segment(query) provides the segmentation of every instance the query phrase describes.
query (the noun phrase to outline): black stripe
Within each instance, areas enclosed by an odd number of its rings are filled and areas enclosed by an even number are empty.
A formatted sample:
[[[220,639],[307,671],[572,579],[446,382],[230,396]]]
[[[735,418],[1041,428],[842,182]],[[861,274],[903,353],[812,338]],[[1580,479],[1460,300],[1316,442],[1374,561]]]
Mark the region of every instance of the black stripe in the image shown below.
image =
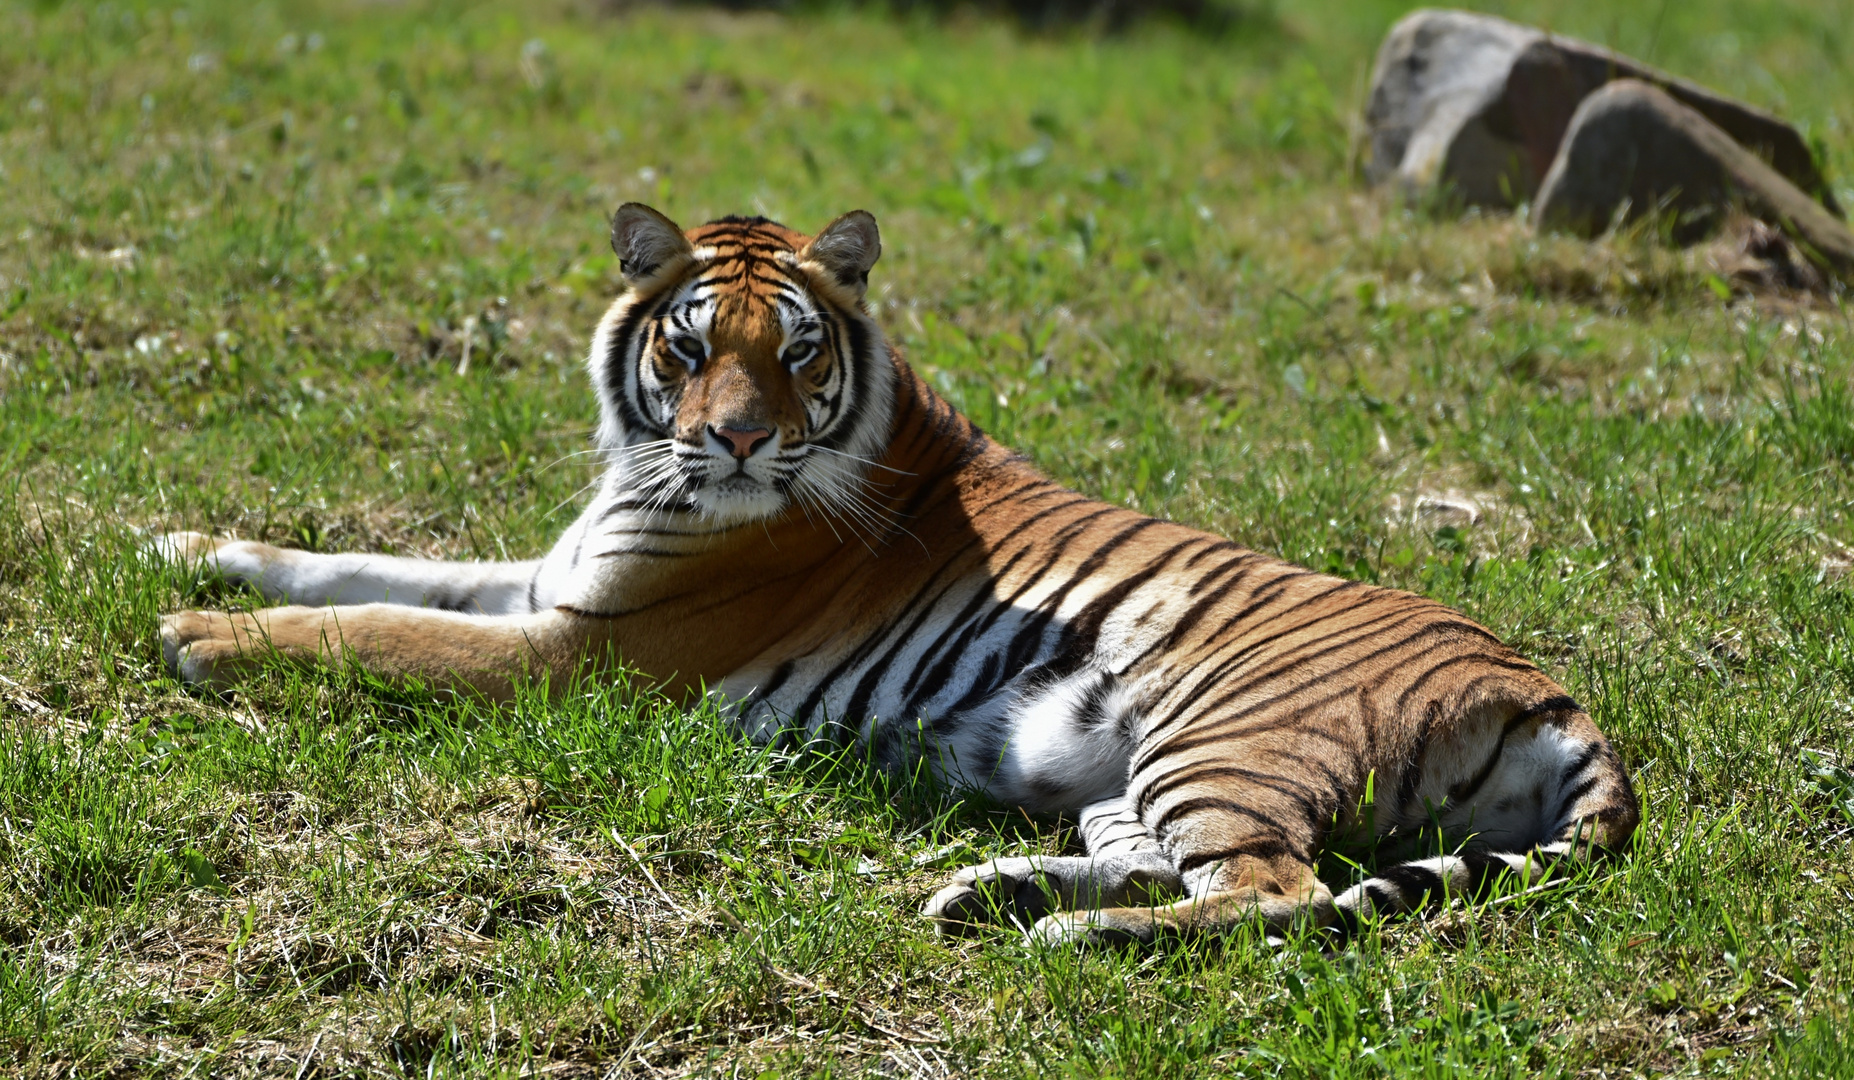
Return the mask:
[[[993,678],[1001,681],[1015,677],[1042,653],[1042,641],[1062,602],[1080,582],[1088,579],[1113,551],[1144,529],[1161,523],[1151,518],[1139,518],[1103,542],[1069,575],[1063,584],[1042,600],[1007,643]],[[1067,553],[1070,543],[1077,542],[1088,521],[1114,512],[1129,513],[1119,508],[1104,505],[1102,509],[1066,524],[1050,542],[1052,552],[1013,595],[1011,602],[1043,582]],[[996,689],[996,683],[975,680],[951,707],[954,712],[973,706]],[[1050,672],[1053,677],[1062,678],[1080,666],[1081,656],[1066,654],[1063,668]],[[996,623],[1009,606],[1001,604],[984,623],[985,629]],[[989,657],[985,671],[995,671]],[[917,693],[911,701],[926,700]]]
[[[821,313],[824,332],[839,360],[839,364],[861,364],[877,362],[847,351],[842,330],[837,319],[826,313]],[[827,406],[826,414],[812,434],[813,440],[834,449],[842,449],[841,445],[831,446],[830,436],[834,425],[839,419],[838,412],[845,393],[841,390],[835,395],[824,398]],[[841,425],[849,436],[855,436],[858,424],[851,420]],[[853,388],[854,380],[848,380],[844,386]]]
[[[1096,678],[1083,690],[1072,720],[1079,731],[1089,732],[1115,718],[1107,708],[1109,700],[1119,685],[1119,680],[1107,672],[1098,672]]]
[[[612,333],[606,359],[605,382],[628,431],[644,430],[664,434],[659,427],[648,422],[628,395],[628,384],[623,367],[633,339],[644,322],[653,320],[673,298],[680,282],[669,282],[653,297],[639,299],[632,304]]]
[[[922,607],[922,597],[959,562],[955,555],[942,560],[940,565],[897,615],[886,622],[876,632],[866,635],[862,643],[828,672],[813,687],[797,711],[797,717],[808,720],[811,713],[821,705],[826,695],[848,671],[852,670],[880,646],[892,627],[913,614],[912,626],[917,627],[952,584],[940,590]],[[904,632],[897,640],[896,648],[904,647],[909,637]],[[855,710],[846,710],[852,716],[856,715]],[[973,540],[963,547],[970,547]]]
[[[1401,895],[1402,905],[1409,908],[1417,907],[1426,892],[1439,900],[1445,892],[1446,882],[1442,876],[1429,868],[1411,863],[1404,863],[1386,869],[1377,874],[1377,879],[1396,888]]]
[[[601,529],[598,534],[604,538],[613,538],[626,536],[677,537],[707,537],[719,535],[729,530],[724,529],[712,530],[685,530],[661,528],[646,526]]]
[[[1219,699],[1212,708],[1228,703],[1237,693],[1255,689],[1277,677],[1301,670],[1311,663],[1365,641],[1430,612],[1422,608],[1411,610],[1393,608],[1363,622],[1349,622],[1332,631],[1298,643],[1289,649],[1269,656],[1270,667],[1246,675],[1238,690]],[[1224,657],[1210,674],[1194,681],[1191,685],[1206,687],[1221,685],[1228,676],[1275,642],[1353,612],[1321,614],[1244,645]],[[1305,652],[1347,634],[1355,635],[1309,654]],[[1206,660],[1191,667],[1189,674],[1194,675]],[[1316,601],[1340,590],[1332,590],[1312,599]],[[1185,685],[1181,677],[1176,685]]]
[[[1248,604],[1204,636],[1208,640],[1214,641],[1280,597],[1294,580],[1314,575],[1309,571],[1302,571],[1290,567],[1288,572],[1270,580],[1250,595]],[[1220,655],[1220,650],[1214,650],[1173,681],[1174,693],[1183,692],[1194,698],[1201,688],[1221,682],[1224,675],[1252,652],[1251,646],[1241,645],[1239,640],[1228,643],[1239,646],[1236,653],[1220,661],[1211,675],[1201,679],[1191,679],[1204,664]],[[1181,708],[1148,731],[1148,738],[1190,714]],[[1246,581],[1249,576],[1245,573],[1231,583]],[[1336,589],[1310,599],[1318,600]]]
[[[856,433],[876,395],[874,385],[877,374],[875,366],[881,362],[881,357],[874,353],[870,328],[858,316],[834,312],[848,341],[847,350],[839,346],[838,353],[851,365],[852,391],[849,406],[830,432],[818,440],[829,448],[841,450],[848,437]],[[834,437],[839,430],[845,434],[843,438]]]
[[[1030,572],[1023,583],[1009,595],[1000,599],[983,590],[980,597],[993,603],[984,616],[962,626],[957,622],[946,627],[916,665],[910,683],[913,688],[903,711],[911,715],[938,694],[945,686],[957,661],[971,643],[982,636],[1030,589],[1041,580],[1051,566],[1062,557],[1066,540],[1063,534],[1077,530],[1091,520],[1113,512],[1117,508],[1102,506],[1096,510],[1066,523],[1050,541],[1054,549],[1038,568]],[[1006,542],[1038,519],[1061,510],[1070,503],[1049,508],[1018,524],[1006,538]],[[1014,568],[1019,558],[1035,552],[1037,547],[1034,541],[1014,552],[1006,567]],[[961,700],[973,697],[973,690],[987,684],[980,679],[967,688]],[[1002,580],[1002,572],[990,575],[994,582]],[[1004,542],[994,544],[994,551],[1002,551]],[[958,635],[949,639],[956,629]],[[1077,502],[1088,502],[1078,497]]]
[[[697,552],[661,550],[651,548],[623,548],[597,554],[591,557],[598,559],[635,555],[662,558],[685,558],[699,553]]]
[[[1155,742],[1150,732],[1131,769],[1137,774],[1161,754],[1171,754],[1237,736],[1241,721],[1261,711],[1270,709],[1311,686],[1332,680],[1316,677],[1212,721],[1210,728],[1194,727],[1176,730]],[[1255,690],[1257,684],[1305,666],[1302,662],[1288,665],[1287,669],[1275,671],[1258,680],[1244,682],[1192,714],[1194,720],[1227,705],[1239,695]],[[1348,666],[1354,668],[1399,650],[1420,639],[1445,628],[1437,624],[1430,624],[1396,641],[1350,661]],[[1354,692],[1357,688],[1355,684],[1345,686],[1301,706],[1297,713],[1303,713]],[[1172,742],[1188,732],[1195,737]],[[1349,642],[1325,651],[1330,652],[1357,642]]]
[[[583,520],[575,525],[579,534],[576,540],[573,555],[569,567],[569,573],[578,567],[587,535],[591,528]],[[601,512],[600,519],[602,520],[606,515]]]
[[[1105,621],[1131,594],[1166,570],[1180,551],[1204,541],[1202,536],[1191,536],[1172,545],[1161,556],[1148,562],[1138,571],[1121,579],[1118,583],[1098,596],[1067,622],[1065,632],[1072,637],[1087,640],[1091,648]]]
[[[1003,504],[1009,504],[1009,509],[1024,509],[1026,504],[1053,496],[1067,496],[1065,500],[1054,507],[1046,508],[1016,525],[1003,539],[1007,541],[1024,527],[1041,518],[1051,511],[1074,505],[1095,502],[1086,497],[1067,490],[1039,477],[1034,477],[1011,490],[988,501],[966,509],[966,517],[975,522]],[[1031,488],[1040,488],[1044,489],[1027,495]]]
[[[1393,809],[1400,812],[1410,803],[1421,780],[1428,747],[1435,723],[1441,712],[1441,702],[1432,700],[1426,708],[1408,757],[1398,781]]]
[[[1199,563],[1213,554],[1224,552],[1236,552],[1239,559],[1256,554],[1241,548],[1233,542],[1225,539],[1211,537],[1212,542],[1186,562],[1184,569],[1194,569]],[[1199,587],[1199,583],[1193,583],[1194,593]]]
[[[1467,781],[1452,788],[1448,796],[1450,803],[1467,804],[1486,783],[1501,760],[1505,745],[1512,732],[1529,721],[1547,713],[1581,709],[1573,699],[1563,694],[1542,701],[1517,712],[1505,722],[1495,745],[1485,762]]]
[[[1170,807],[1149,826],[1154,833],[1164,838],[1170,826],[1181,818],[1208,811],[1213,811],[1250,820],[1272,832],[1278,830],[1279,824],[1274,818],[1227,798],[1216,796],[1201,796],[1195,798],[1183,800]]]
[[[893,636],[893,642],[881,658],[870,665],[861,676],[846,706],[847,714],[854,716],[863,714],[890,667],[902,652],[915,642],[914,636],[938,608],[940,603],[961,582],[957,579],[949,582],[923,604],[922,597],[926,589],[917,590],[914,597],[903,610],[903,614],[914,612],[905,629]],[[992,598],[989,591],[981,585],[963,607],[960,613],[941,630],[940,641],[956,627],[974,615]],[[956,558],[944,561],[927,584],[929,588],[956,564]],[[871,635],[866,650],[872,651],[873,647],[888,636],[888,629],[897,623],[891,619],[880,634]],[[923,659],[932,653],[937,641],[922,653]],[[852,663],[868,655],[868,651],[859,651]],[[903,715],[913,715],[904,706]]]
[[[758,703],[765,702],[770,705],[770,699],[789,679],[795,670],[797,661],[788,659],[777,666],[765,684],[754,688],[740,701],[736,715],[745,718]]]
[[[1500,878],[1513,871],[1507,862],[1496,854],[1481,852],[1464,852],[1460,857],[1469,869],[1471,879],[1469,888],[1473,897],[1480,898],[1490,893]]]
[[[1213,761],[1189,764],[1146,783],[1134,782],[1141,790],[1134,802],[1135,811],[1142,815],[1160,798],[1190,784],[1213,778],[1242,779],[1287,797],[1313,805],[1306,789],[1296,786],[1290,777],[1254,770],[1243,766]],[[1309,811],[1310,823],[1317,824],[1319,819]]]
[[[591,611],[567,604],[556,604],[554,609],[573,616],[591,619],[609,620],[627,617],[649,610],[660,605],[685,598],[688,593],[680,593],[660,598],[637,607],[611,612]]]
[[[1585,795],[1600,783],[1601,776],[1589,776],[1567,792],[1560,795],[1552,812],[1546,816],[1546,822],[1555,824]],[[1585,774],[1600,756],[1603,748],[1601,743],[1593,742],[1586,745],[1572,766],[1566,769],[1560,776],[1560,785],[1569,784]]]
[[[1509,651],[1505,657],[1483,652],[1466,652],[1438,661],[1416,678],[1399,696],[1394,706],[1399,712],[1406,707],[1409,699],[1421,692],[1425,685],[1448,669],[1463,663],[1480,664],[1515,672],[1537,672],[1537,668],[1529,662],[1516,657]],[[1439,624],[1449,629],[1459,629],[1461,624]]]
[[[1249,563],[1263,557],[1253,552],[1241,552],[1238,556],[1222,564],[1193,582],[1190,591],[1192,595],[1199,595],[1199,599],[1181,615],[1169,633],[1143,650],[1127,667],[1136,667],[1158,652],[1170,652],[1178,646],[1186,634],[1196,629],[1205,615],[1248,579]],[[1184,569],[1193,568],[1200,558],[1217,549],[1216,544],[1188,559]],[[1218,577],[1230,575],[1218,583]],[[1211,582],[1217,582],[1213,590]]]
[[[1210,863],[1244,857],[1254,858],[1266,861],[1285,857],[1303,859],[1285,840],[1278,838],[1258,837],[1221,849],[1192,853],[1179,860],[1177,864],[1180,873],[1187,873]]]

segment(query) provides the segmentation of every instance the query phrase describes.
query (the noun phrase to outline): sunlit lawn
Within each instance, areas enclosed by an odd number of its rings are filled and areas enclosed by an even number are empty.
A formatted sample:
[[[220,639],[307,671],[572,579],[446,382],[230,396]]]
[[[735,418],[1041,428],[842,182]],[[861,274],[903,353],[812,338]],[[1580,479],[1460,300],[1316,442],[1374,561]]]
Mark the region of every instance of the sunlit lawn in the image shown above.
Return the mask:
[[[845,1073],[1073,1076],[1658,1073],[1854,1075],[1849,1042],[1854,761],[1854,479],[1849,310],[1837,298],[1718,296],[1712,251],[1535,237],[1511,219],[1410,212],[1353,179],[1349,140],[1374,45],[1401,9],[1365,0],[1284,5],[1214,39],[1154,26],[1118,38],[1028,37],[994,20],[724,14],[560,1],[544,5],[338,3],[0,6],[0,971],[0,1067],[31,1075]],[[884,227],[871,297],[895,342],[978,422],[1081,490],[1225,533],[1265,551],[1457,603],[1547,666],[1595,713],[1636,774],[1647,816],[1632,856],[1543,896],[1386,925],[1331,954],[1311,940],[1271,949],[1249,934],[1144,954],[1038,952],[1008,933],[944,944],[914,914],[943,875],[993,852],[1069,844],[1067,828],[883,779],[851,753],[776,754],[742,744],[711,716],[607,686],[497,711],[412,697],[354,675],[272,678],[224,701],[185,694],[160,671],[154,619],[174,607],[250,602],[142,559],[137,530],[189,527],[324,549],[528,558],[574,514],[594,411],[579,364],[588,332],[619,285],[604,222],[622,200],[645,199],[684,223],[755,211],[805,230],[861,206]],[[1839,0],[1658,5],[1515,3],[1500,10],[1627,50],[1795,117],[1820,148],[1843,205],[1854,205],[1854,44]]]

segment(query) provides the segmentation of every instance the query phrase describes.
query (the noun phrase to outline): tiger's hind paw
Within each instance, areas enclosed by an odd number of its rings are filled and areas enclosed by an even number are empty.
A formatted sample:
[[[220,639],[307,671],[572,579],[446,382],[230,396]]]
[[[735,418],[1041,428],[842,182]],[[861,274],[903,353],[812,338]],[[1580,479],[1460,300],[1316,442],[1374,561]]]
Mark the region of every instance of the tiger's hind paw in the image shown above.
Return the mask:
[[[1027,857],[997,859],[958,871],[950,884],[938,891],[923,907],[923,914],[932,921],[943,936],[963,936],[984,925],[1011,923],[1026,926],[1054,910],[1058,905],[1041,869]]]

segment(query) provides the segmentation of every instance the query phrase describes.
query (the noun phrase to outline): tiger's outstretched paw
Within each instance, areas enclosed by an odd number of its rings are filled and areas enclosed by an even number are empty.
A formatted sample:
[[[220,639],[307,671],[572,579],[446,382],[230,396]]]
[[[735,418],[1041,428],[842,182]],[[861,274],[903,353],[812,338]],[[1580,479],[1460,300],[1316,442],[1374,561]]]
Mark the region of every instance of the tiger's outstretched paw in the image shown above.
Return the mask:
[[[1006,922],[1025,926],[1046,915],[1057,906],[1055,898],[1041,870],[1028,857],[998,859],[962,869],[955,874],[951,883],[937,892],[923,907],[923,915],[934,921],[941,935],[958,936],[968,934],[981,926]]]
[[[213,537],[198,532],[180,531],[157,535],[146,542],[148,550],[163,560],[172,563],[189,563],[201,560],[213,554],[217,544]]]
[[[250,615],[231,615],[216,612],[188,611],[165,616],[161,619],[160,636],[164,664],[170,673],[189,686],[202,689],[225,690],[236,684],[253,666],[265,647],[264,631]]]

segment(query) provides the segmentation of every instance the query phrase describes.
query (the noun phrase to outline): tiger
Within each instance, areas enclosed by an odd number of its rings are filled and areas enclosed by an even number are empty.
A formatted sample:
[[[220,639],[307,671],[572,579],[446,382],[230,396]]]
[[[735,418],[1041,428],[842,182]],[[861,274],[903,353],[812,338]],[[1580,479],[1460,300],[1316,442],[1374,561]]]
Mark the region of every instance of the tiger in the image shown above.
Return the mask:
[[[265,664],[358,665],[384,678],[493,700],[626,670],[686,702],[712,694],[746,739],[854,741],[881,770],[908,772],[999,806],[1070,821],[1084,853],[1002,855],[955,872],[921,909],[947,935],[1010,924],[1047,943],[1143,943],[1254,926],[1276,936],[1300,925],[1337,931],[1506,884],[1535,888],[1558,868],[1624,849],[1640,819],[1624,764],[1586,710],[1543,671],[1468,617],[1419,595],[1311,571],[1221,537],[1075,493],[984,433],[913,370],[872,316],[866,290],[882,245],[874,216],[854,210],[809,237],[762,217],[727,216],[686,232],[654,208],[628,202],[610,224],[623,288],[595,328],[587,360],[604,468],[597,494],[544,557],[524,562],[452,562],[299,551],[182,531],[159,538],[158,550],[285,603],[242,613],[179,612],[161,620],[163,660],[186,685],[225,690]],[[1401,860],[1337,889],[1319,876],[1326,851],[1362,837]]]

